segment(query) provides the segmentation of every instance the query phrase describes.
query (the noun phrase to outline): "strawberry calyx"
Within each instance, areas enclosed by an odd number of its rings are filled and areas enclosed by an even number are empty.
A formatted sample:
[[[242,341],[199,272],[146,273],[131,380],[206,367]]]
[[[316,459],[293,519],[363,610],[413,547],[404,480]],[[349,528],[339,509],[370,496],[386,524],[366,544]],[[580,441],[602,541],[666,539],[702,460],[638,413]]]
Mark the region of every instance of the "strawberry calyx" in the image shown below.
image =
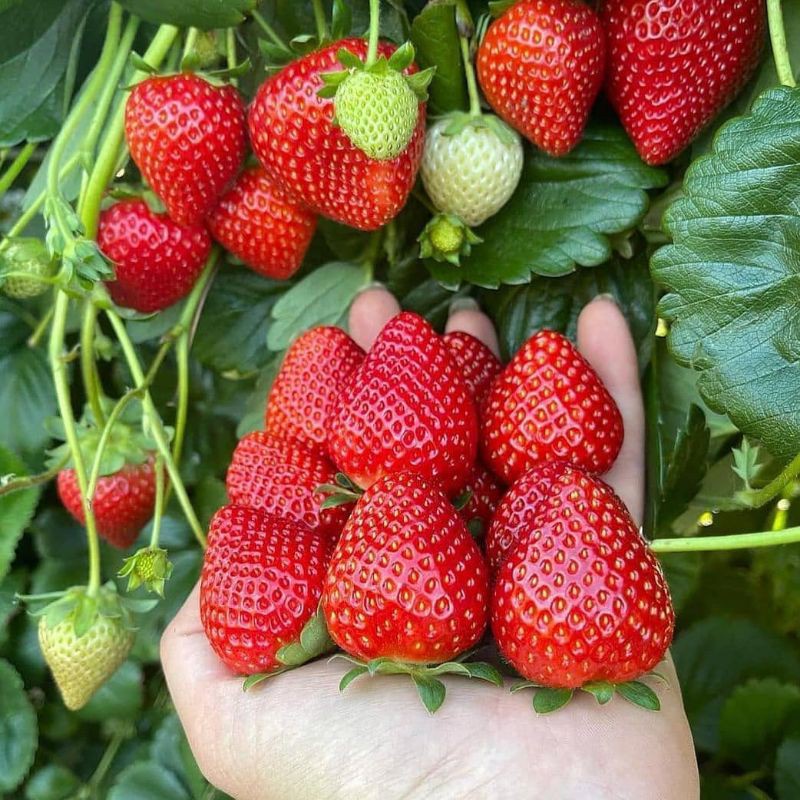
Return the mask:
[[[468,127],[489,130],[505,145],[512,145],[521,138],[519,134],[506,123],[494,114],[484,113],[477,115],[467,112],[453,112],[445,118],[450,122],[442,132],[443,136],[456,136]]]
[[[149,591],[163,597],[165,583],[171,577],[173,566],[165,549],[156,547],[147,547],[141,549],[131,556],[124,559],[122,568],[117,572],[118,577],[128,577],[127,591],[133,591],[142,585]]]
[[[338,687],[341,693],[356,679],[365,675],[372,677],[379,675],[408,675],[414,683],[421,701],[428,712],[433,714],[440,708],[446,698],[446,687],[440,676],[449,674],[482,680],[502,687],[503,678],[495,667],[486,662],[451,661],[438,664],[423,664],[397,661],[390,658],[383,657],[364,662],[345,654],[336,654],[332,659],[343,659],[354,665],[342,678]]]
[[[338,472],[335,476],[335,483],[331,484],[321,484],[316,488],[316,492],[327,496],[320,505],[321,510],[332,508],[357,502],[365,491],[359,487],[344,473]]]
[[[523,681],[512,686],[510,691],[514,693],[530,688],[534,689],[532,705],[535,711],[541,715],[551,713],[567,705],[573,698],[576,691],[583,691],[593,696],[600,705],[606,705],[616,693],[632,704],[649,711],[660,711],[661,705],[658,696],[649,686],[637,679],[624,682],[616,683],[605,681],[596,681],[588,682],[577,689],[558,687],[548,687],[535,682]]]
[[[450,263],[456,266],[460,265],[460,258],[470,254],[473,245],[483,242],[457,215],[440,213],[433,217],[424,228],[417,240],[420,245],[420,257],[424,259],[431,258],[437,261]]]
[[[322,610],[318,608],[317,612],[307,621],[302,630],[298,639],[283,646],[279,649],[276,655],[278,662],[283,665],[271,671],[250,675],[244,680],[243,687],[245,691],[269,678],[300,666],[332,650],[337,647],[329,635]]]

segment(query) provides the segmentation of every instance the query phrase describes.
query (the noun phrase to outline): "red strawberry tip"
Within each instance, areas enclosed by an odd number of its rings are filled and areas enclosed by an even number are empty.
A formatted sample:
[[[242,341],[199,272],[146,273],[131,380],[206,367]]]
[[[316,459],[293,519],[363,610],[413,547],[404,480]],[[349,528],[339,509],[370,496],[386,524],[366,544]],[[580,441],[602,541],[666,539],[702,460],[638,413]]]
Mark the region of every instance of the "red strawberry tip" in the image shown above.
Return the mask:
[[[522,681],[511,687],[510,692],[515,693],[530,688],[534,689],[532,705],[537,714],[542,715],[551,713],[567,705],[575,695],[575,691],[583,691],[593,696],[600,705],[606,705],[616,694],[632,704],[649,711],[660,711],[661,705],[658,696],[649,686],[638,680],[630,680],[622,683],[613,683],[605,681],[596,681],[588,682],[577,689],[545,686],[531,681]],[[650,673],[656,677],[663,678],[657,673]]]
[[[356,679],[365,675],[372,677],[380,675],[408,675],[415,684],[421,701],[428,712],[433,715],[443,704],[446,694],[445,684],[438,677],[442,675],[450,674],[482,680],[499,687],[503,686],[503,678],[495,667],[485,662],[451,661],[433,665],[401,662],[388,658],[378,658],[365,662],[342,653],[338,653],[330,659],[343,659],[355,665],[341,678],[339,689],[341,693]]]

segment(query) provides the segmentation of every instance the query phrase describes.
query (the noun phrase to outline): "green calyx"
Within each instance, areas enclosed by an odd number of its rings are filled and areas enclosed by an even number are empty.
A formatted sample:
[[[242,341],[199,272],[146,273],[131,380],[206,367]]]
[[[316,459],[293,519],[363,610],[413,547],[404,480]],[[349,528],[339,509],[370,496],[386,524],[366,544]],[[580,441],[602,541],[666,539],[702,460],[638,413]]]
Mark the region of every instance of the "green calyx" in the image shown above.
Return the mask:
[[[482,241],[458,216],[451,214],[437,214],[430,221],[423,230],[417,240],[420,244],[420,258],[430,258],[442,262],[447,262],[459,266],[461,256],[469,256],[472,246]]]
[[[342,48],[337,55],[345,70],[321,74],[324,85],[318,92],[319,96],[334,99],[335,120],[354,145],[371,158],[377,160],[390,160],[401,154],[408,146],[417,124],[420,102],[427,100],[427,88],[434,73],[433,67],[409,76],[402,73],[413,63],[414,49],[410,43],[405,43],[388,58],[381,56],[369,67],[350,51]]]
[[[467,112],[460,111],[451,113],[447,118],[450,122],[441,134],[445,136],[456,136],[468,127],[489,130],[505,145],[512,145],[520,138],[518,133],[497,116],[489,113],[484,113],[476,116]]]
[[[300,666],[324,654],[332,651],[336,646],[329,635],[322,611],[320,607],[304,626],[297,640],[281,647],[277,653],[277,659],[283,666],[267,673],[258,673],[247,677],[244,682],[243,687],[245,691],[269,678]]]
[[[615,693],[636,706],[651,711],[659,711],[661,707],[659,699],[655,692],[641,681],[634,680],[616,684],[604,681],[595,681],[584,684],[576,691],[582,691],[592,695],[601,706],[611,701]],[[573,699],[576,689],[549,687],[533,682],[525,681],[514,685],[511,689],[512,694],[528,688],[534,688],[532,705],[537,714],[549,714],[567,705]]]
[[[53,283],[52,279],[56,271],[55,264],[43,242],[34,238],[13,238],[7,240],[4,250],[0,251],[0,288],[9,298],[23,300],[43,294]]]
[[[320,509],[323,510],[357,502],[363,493],[363,490],[354,483],[348,476],[343,473],[337,473],[335,477],[335,483],[331,484],[322,484],[317,487],[316,492],[327,496],[320,505]]]
[[[146,547],[139,550],[134,555],[124,559],[122,567],[118,573],[118,577],[128,577],[127,591],[133,591],[143,585],[149,591],[163,597],[165,583],[171,577],[173,566],[169,560],[167,551],[161,548]]]
[[[416,686],[420,699],[428,712],[433,714],[440,708],[446,698],[446,687],[440,676],[448,674],[483,680],[501,687],[504,681],[496,668],[485,662],[475,662],[455,661],[434,665],[400,662],[387,658],[377,658],[365,663],[344,654],[338,654],[333,658],[341,658],[355,665],[341,679],[339,688],[342,693],[355,679],[365,675],[372,677],[379,675],[408,675]]]

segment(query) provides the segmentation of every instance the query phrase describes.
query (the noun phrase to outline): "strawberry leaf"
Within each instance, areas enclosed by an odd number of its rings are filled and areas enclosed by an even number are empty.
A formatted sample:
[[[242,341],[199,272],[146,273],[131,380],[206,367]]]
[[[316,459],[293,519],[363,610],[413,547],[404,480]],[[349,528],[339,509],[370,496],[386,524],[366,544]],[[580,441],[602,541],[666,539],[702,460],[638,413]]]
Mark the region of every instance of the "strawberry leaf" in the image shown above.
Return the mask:
[[[573,698],[573,690],[569,689],[563,689],[543,687],[536,690],[533,697],[533,707],[536,712],[543,715],[551,713],[565,706]]]
[[[245,14],[256,7],[258,0],[227,0],[223,3],[218,0],[121,0],[120,4],[129,11],[147,21],[157,24],[168,24],[180,27],[194,27],[204,30],[236,26],[245,20]]]
[[[30,522],[39,499],[40,490],[35,487],[0,496],[0,582],[2,582],[9,570],[18,543],[25,529]],[[3,476],[9,475],[22,476],[28,473],[24,465],[12,452],[0,447],[0,487],[3,483]]]
[[[649,204],[647,190],[666,185],[666,172],[644,165],[624,133],[615,127],[593,124],[587,128],[583,142],[567,156],[553,158],[526,146],[524,168],[518,188],[503,209],[475,230],[484,242],[462,259],[460,268],[444,263],[426,262],[432,275],[444,285],[455,289],[462,281],[494,289],[502,284],[520,284],[529,282],[532,275],[559,276],[573,272],[579,267],[594,267],[610,260],[613,250],[611,237],[635,227],[645,215]]]
[[[655,711],[659,711],[661,707],[658,697],[654,691],[644,683],[637,681],[631,681],[614,686],[617,692],[625,699],[635,705],[647,710]]]
[[[37,747],[37,719],[36,714],[28,698],[21,678],[14,668],[6,660],[0,660],[0,707],[3,711],[0,721],[0,793],[11,792],[20,784],[32,765]]]
[[[414,673],[412,676],[420,698],[427,711],[432,714],[436,712],[444,702],[446,694],[446,688],[443,682],[437,679]]]
[[[711,154],[696,161],[685,176],[684,195],[668,209],[664,223],[674,242],[658,251],[652,261],[652,275],[669,289],[659,308],[665,318],[672,322],[668,343],[678,363],[697,370],[700,395],[713,410],[727,414],[742,432],[761,440],[776,458],[790,458],[800,450],[800,418],[798,366],[800,349],[797,308],[800,303],[800,249],[797,216],[787,212],[787,198],[800,194],[800,141],[785,134],[800,123],[800,90],[781,88],[767,91],[756,101],[750,114],[731,121],[718,132]]]

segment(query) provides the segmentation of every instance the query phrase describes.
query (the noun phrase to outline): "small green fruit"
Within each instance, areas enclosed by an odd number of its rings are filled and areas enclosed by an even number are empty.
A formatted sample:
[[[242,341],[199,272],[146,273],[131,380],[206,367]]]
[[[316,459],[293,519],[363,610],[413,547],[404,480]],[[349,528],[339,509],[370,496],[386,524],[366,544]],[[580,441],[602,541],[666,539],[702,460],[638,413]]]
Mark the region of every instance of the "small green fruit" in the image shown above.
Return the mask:
[[[47,283],[38,278],[50,278],[54,273],[54,266],[43,243],[37,239],[29,238],[10,239],[7,246],[0,254],[0,289],[9,297],[19,300],[29,299],[43,294],[49,287]],[[10,277],[4,277],[4,273],[11,273]]]

